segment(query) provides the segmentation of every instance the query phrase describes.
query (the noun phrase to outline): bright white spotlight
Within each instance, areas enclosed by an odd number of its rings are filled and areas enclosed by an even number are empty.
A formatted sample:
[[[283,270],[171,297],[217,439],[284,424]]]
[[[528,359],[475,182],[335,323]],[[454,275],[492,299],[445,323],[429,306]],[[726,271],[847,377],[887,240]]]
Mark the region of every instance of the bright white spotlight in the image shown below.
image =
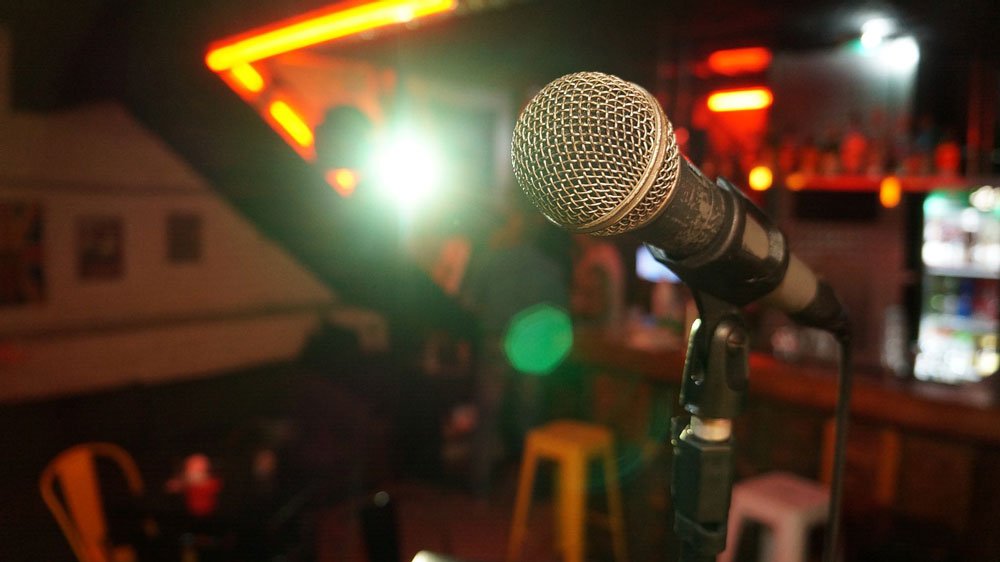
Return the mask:
[[[866,50],[870,51],[880,46],[886,37],[892,33],[894,29],[893,21],[887,18],[877,17],[865,21],[861,28],[862,34],[860,40],[862,47]]]
[[[382,192],[388,197],[405,207],[417,205],[433,193],[434,189],[438,187],[442,177],[440,155],[431,139],[419,137],[411,131],[398,133],[377,151],[375,161],[377,178]]]
[[[911,36],[904,36],[892,40],[883,46],[880,53],[880,58],[886,66],[901,72],[905,72],[913,69],[919,61],[920,55],[919,47],[915,39]]]

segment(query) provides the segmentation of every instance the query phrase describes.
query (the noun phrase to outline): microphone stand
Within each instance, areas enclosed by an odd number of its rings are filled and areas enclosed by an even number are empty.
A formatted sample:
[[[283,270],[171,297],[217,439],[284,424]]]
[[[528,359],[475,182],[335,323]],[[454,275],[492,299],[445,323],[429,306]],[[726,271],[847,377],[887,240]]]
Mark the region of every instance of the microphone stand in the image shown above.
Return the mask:
[[[710,562],[725,549],[728,513],[734,476],[732,421],[743,409],[749,369],[749,338],[742,314],[736,306],[699,291],[693,291],[699,314],[692,328],[685,362],[681,392],[681,404],[691,418],[685,427],[681,418],[674,418],[672,430],[674,457],[671,488],[675,509],[675,532],[681,541],[680,562]]]

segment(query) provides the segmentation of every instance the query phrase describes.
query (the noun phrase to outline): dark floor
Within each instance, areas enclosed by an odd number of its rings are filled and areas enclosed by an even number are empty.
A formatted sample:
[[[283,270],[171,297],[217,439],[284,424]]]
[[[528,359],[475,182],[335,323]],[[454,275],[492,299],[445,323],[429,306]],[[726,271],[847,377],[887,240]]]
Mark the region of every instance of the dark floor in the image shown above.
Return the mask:
[[[418,481],[390,483],[381,488],[391,495],[402,562],[408,562],[422,549],[470,562],[499,562],[505,560],[514,505],[517,475],[517,466],[507,466],[490,496],[484,500],[455,487]],[[367,557],[360,513],[369,498],[360,498],[326,510],[319,524],[318,562],[378,562]],[[665,534],[669,521],[655,514],[639,517],[635,509],[636,498],[629,498],[626,489],[626,511],[631,561],[668,561],[676,558],[670,552],[672,541]],[[554,562],[561,559],[554,546],[555,515],[545,478],[536,487],[529,515],[528,529],[521,561],[526,562]],[[586,559],[592,561],[614,560],[607,527],[590,523],[586,535]],[[596,492],[588,496],[588,507],[597,512],[604,510],[601,494]],[[651,543],[649,537],[655,533],[661,535],[659,544]]]
[[[389,492],[395,507],[401,561],[408,562],[419,550],[429,550],[473,562],[504,560],[512,512],[518,459],[512,458],[502,468],[492,494],[484,500],[467,492],[461,468],[412,470],[426,460],[418,451],[437,451],[443,442],[429,438],[421,427],[428,412],[420,410],[392,418],[397,428],[394,439],[380,421],[388,418],[374,401],[357,400],[296,366],[269,366],[235,374],[153,387],[137,386],[88,395],[21,404],[0,405],[0,443],[9,456],[0,466],[0,558],[4,562],[67,561],[74,559],[69,546],[38,494],[37,479],[45,465],[63,449],[82,442],[109,441],[121,445],[137,459],[149,495],[164,496],[164,485],[187,455],[197,451],[211,454],[227,478],[223,493],[234,506],[247,499],[239,490],[253,490],[245,470],[258,447],[290,419],[310,446],[286,451],[317,453],[304,460],[311,476],[321,475],[331,486],[309,511],[312,518],[300,525],[313,535],[300,543],[317,547],[319,562],[369,561],[360,521],[361,508],[375,489]],[[664,515],[665,472],[663,463],[637,462],[634,451],[620,462],[632,561],[669,561],[669,522]],[[536,490],[523,561],[557,560],[552,544],[553,518],[544,470]],[[608,532],[598,527],[587,533],[589,560],[611,560]],[[411,449],[409,463],[397,464],[399,449]],[[601,493],[591,494],[595,510],[603,509]],[[426,397],[447,396],[435,387],[420,394]],[[111,484],[122,485],[120,473],[109,471]],[[287,479],[292,486],[304,480],[298,473]],[[399,394],[411,397],[417,392],[409,387]],[[403,411],[391,403],[383,411]],[[245,510],[236,509],[246,524]],[[296,491],[286,487],[286,498]]]
[[[477,499],[466,493],[413,482],[385,486],[391,494],[396,519],[401,561],[409,561],[422,549],[472,562],[499,562],[505,559],[513,505],[512,494],[498,495],[488,500]],[[329,509],[319,524],[318,562],[369,562],[364,540],[359,505],[362,499]],[[523,557],[524,562],[545,562],[559,560],[552,546],[553,516],[549,500],[539,500],[533,507]]]

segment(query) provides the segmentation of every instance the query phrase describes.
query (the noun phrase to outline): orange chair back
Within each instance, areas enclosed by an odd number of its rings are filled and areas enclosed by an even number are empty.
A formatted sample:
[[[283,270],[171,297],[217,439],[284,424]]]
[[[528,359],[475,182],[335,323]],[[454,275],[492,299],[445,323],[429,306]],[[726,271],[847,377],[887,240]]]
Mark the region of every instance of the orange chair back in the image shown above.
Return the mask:
[[[108,540],[106,519],[98,479],[96,457],[105,457],[115,462],[124,473],[130,492],[137,497],[143,493],[143,482],[134,460],[123,448],[110,443],[87,443],[71,447],[54,458],[43,471],[39,482],[41,494],[71,546],[79,562],[113,562],[121,558],[122,550],[112,548]]]

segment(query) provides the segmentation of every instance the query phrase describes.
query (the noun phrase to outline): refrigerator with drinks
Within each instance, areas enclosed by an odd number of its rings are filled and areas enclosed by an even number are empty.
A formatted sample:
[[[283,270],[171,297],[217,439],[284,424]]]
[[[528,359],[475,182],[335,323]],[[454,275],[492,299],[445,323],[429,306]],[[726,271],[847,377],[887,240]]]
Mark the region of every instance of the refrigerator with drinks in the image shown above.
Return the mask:
[[[922,295],[914,376],[919,379],[951,383],[960,383],[978,381],[996,373],[1000,364],[998,350],[998,300],[1000,293],[1000,187],[982,186],[971,190],[943,190],[930,192],[923,202],[922,267]]]

